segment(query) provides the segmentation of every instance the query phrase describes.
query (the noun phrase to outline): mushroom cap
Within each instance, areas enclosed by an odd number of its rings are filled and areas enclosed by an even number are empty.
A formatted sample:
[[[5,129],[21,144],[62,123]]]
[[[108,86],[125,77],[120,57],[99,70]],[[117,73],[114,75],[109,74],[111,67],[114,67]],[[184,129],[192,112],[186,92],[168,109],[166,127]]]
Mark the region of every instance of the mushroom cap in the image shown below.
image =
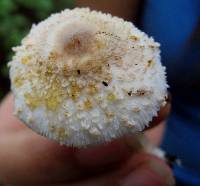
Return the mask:
[[[152,37],[148,37],[145,33],[136,28],[132,23],[111,15],[91,10],[87,8],[76,8],[72,10],[67,9],[58,14],[53,14],[48,18],[38,24],[33,26],[30,32],[22,41],[21,46],[13,48],[15,54],[12,60],[9,64],[10,68],[11,87],[14,97],[15,114],[29,127],[38,133],[65,145],[79,147],[103,143],[122,136],[143,130],[157,113],[160,107],[164,105],[167,92],[167,86],[165,74],[165,67],[161,66],[160,57],[159,43],[155,42]]]

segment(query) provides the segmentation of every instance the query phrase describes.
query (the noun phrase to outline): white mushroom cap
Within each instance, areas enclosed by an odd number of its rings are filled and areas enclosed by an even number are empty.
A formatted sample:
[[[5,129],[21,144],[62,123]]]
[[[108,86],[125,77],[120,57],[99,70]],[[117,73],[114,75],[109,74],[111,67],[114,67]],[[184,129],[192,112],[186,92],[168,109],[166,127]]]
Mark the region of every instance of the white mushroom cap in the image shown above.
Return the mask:
[[[59,143],[78,147],[103,143],[122,136],[128,134],[143,130],[157,113],[161,106],[165,104],[165,100],[167,85],[165,77],[165,68],[161,65],[160,56],[159,44],[138,29],[131,23],[117,17],[113,17],[109,14],[93,11],[86,8],[78,8],[71,10],[67,9],[58,14],[54,14],[36,26],[34,25],[27,37],[22,40],[21,46],[14,47],[15,55],[10,63],[10,75],[15,102],[15,112],[17,116],[36,132],[49,138],[58,141]]]

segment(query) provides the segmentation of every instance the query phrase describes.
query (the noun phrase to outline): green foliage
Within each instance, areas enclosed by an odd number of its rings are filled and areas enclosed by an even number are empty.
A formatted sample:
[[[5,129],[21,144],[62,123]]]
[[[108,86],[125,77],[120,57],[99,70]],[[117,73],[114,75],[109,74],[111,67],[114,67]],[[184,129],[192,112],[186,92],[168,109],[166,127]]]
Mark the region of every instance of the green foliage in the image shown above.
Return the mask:
[[[46,18],[52,13],[57,12],[66,8],[73,8],[74,4],[74,0],[0,0],[0,88],[2,93],[0,94],[4,94],[8,91],[8,69],[6,64],[11,58],[13,54],[11,48],[20,44],[21,39],[27,34],[30,29],[32,24],[40,21]],[[3,85],[2,82],[6,83],[6,85]]]
[[[0,16],[3,16],[8,15],[14,11],[15,9],[16,11],[16,6],[14,2],[11,0],[1,0],[0,3],[0,8],[1,12],[0,10]]]

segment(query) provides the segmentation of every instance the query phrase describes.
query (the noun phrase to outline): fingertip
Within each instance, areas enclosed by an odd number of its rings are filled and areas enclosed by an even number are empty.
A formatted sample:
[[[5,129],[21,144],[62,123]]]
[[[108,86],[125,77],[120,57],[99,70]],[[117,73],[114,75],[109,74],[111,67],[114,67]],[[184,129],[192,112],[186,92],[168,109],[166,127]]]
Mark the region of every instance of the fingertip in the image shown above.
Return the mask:
[[[25,126],[18,118],[14,116],[14,105],[13,96],[10,92],[8,95],[4,97],[4,98],[0,104],[0,119],[1,117],[0,126],[0,131],[2,134],[3,135],[6,131],[10,132],[14,131],[15,132],[22,129],[23,128],[25,128]]]
[[[157,116],[153,117],[151,122],[149,124],[144,130],[148,130],[155,127],[156,126],[163,122],[168,116],[170,112],[171,108],[171,104],[170,102],[166,102],[168,103],[163,107],[161,107],[157,114]]]
[[[151,155],[144,153],[138,153],[138,154],[132,157],[128,163],[126,167],[126,172],[129,172],[124,177],[121,182],[121,186],[130,186],[134,185],[153,186],[157,185],[162,186],[171,186],[175,184],[175,182],[171,171],[167,164],[161,160]]]

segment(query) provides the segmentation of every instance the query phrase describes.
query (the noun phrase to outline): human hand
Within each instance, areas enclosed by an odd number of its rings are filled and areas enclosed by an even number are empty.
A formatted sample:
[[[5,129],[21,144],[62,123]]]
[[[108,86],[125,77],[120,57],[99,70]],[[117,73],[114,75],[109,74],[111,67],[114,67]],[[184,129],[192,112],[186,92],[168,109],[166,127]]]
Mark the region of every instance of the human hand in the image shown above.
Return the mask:
[[[13,116],[13,99],[11,95],[8,95],[1,104],[0,109],[0,180],[1,180],[8,185],[27,185],[58,186],[129,186],[136,185],[138,186],[173,185],[174,181],[169,167],[161,160],[156,157],[142,151],[139,146],[133,145],[134,137],[123,137],[125,138],[115,140],[107,144],[85,149],[72,148],[60,145],[37,134],[20,122],[17,118]],[[155,119],[152,125],[161,121],[166,115],[167,111],[160,112],[160,118]]]

